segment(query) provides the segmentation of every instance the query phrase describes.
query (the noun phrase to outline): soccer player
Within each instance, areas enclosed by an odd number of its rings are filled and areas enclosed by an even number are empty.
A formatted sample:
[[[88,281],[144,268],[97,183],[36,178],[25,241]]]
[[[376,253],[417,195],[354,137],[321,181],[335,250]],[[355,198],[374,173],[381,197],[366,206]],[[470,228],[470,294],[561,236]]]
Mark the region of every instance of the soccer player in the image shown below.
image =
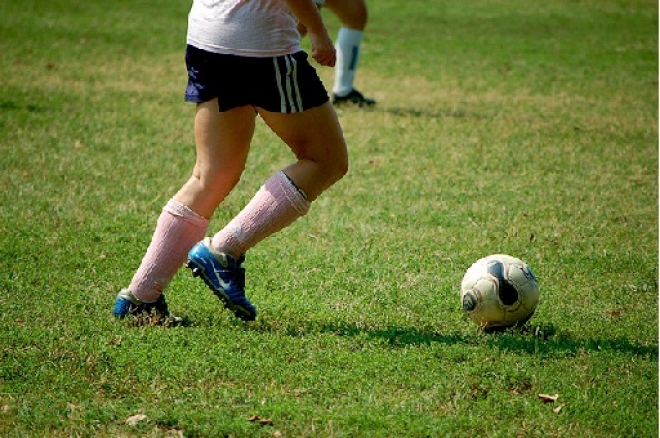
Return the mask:
[[[195,103],[194,129],[197,158],[190,178],[163,208],[150,244],[129,286],[118,294],[113,313],[117,318],[146,311],[177,320],[169,311],[163,292],[177,271],[187,259],[187,265],[238,318],[248,321],[255,319],[258,311],[245,294],[243,263],[246,251],[307,213],[311,204],[320,194],[341,179],[348,170],[348,156],[342,129],[324,86],[301,47],[297,26],[298,20],[307,28],[311,42],[311,56],[319,65],[333,67],[336,61],[336,50],[313,0],[194,0],[188,18],[186,62],[189,77],[184,100]],[[244,170],[258,115],[294,153],[295,161],[269,178],[244,208],[223,228],[213,236],[205,238],[210,217],[238,182]]]
[[[354,87],[354,83],[361,51],[361,46],[368,17],[368,12],[365,0],[313,0],[319,8],[326,7],[337,16],[342,23],[335,42],[335,46],[337,50],[337,58],[333,89],[333,104],[338,105],[348,103],[360,106],[371,106],[376,103],[374,99],[366,97]],[[302,24],[299,29],[303,36],[306,31]]]

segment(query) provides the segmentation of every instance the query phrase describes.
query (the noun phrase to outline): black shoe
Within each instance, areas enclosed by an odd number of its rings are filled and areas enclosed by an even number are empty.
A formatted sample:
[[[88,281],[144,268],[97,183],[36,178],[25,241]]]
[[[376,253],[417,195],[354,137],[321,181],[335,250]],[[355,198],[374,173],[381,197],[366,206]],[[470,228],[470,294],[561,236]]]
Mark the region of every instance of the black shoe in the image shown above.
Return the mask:
[[[333,105],[354,104],[360,106],[372,106],[376,104],[376,100],[366,97],[356,89],[352,89],[346,96],[339,96],[333,93]]]

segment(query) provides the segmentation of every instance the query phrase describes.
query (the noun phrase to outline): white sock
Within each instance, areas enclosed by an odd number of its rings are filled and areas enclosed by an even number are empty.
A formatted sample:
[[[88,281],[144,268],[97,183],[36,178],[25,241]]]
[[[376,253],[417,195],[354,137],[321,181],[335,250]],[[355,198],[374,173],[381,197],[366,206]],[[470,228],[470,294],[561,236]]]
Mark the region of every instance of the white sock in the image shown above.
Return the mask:
[[[360,55],[360,48],[363,37],[363,31],[358,30],[345,27],[339,29],[337,40],[335,45],[337,52],[337,59],[335,67],[335,79],[333,89],[333,93],[338,96],[345,96],[349,94],[353,88],[353,84]]]
[[[170,282],[175,274],[185,261],[188,252],[206,233],[209,221],[186,206],[174,200],[170,200],[163,209],[158,221],[153,237],[140,266],[133,276],[129,289],[136,298],[147,303],[156,301]]]
[[[308,212],[311,204],[283,171],[279,171],[265,183],[241,212],[227,225],[212,237],[212,247],[218,249],[229,247],[233,252],[232,256],[238,257],[252,247],[267,237],[283,229]]]

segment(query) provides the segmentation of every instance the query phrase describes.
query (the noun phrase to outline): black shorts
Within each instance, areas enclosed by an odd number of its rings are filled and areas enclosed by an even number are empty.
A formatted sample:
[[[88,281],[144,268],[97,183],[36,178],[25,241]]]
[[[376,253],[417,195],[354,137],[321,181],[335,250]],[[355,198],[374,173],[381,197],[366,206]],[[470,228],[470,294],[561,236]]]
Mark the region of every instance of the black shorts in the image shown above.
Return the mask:
[[[234,108],[248,105],[261,108],[271,112],[286,113],[294,113],[322,105],[330,99],[323,83],[307,60],[308,55],[303,51],[290,55],[262,58],[220,54],[213,53],[188,45],[186,52],[186,62],[188,73],[188,81],[184,101],[197,103],[206,102],[218,97],[219,108],[221,112]]]

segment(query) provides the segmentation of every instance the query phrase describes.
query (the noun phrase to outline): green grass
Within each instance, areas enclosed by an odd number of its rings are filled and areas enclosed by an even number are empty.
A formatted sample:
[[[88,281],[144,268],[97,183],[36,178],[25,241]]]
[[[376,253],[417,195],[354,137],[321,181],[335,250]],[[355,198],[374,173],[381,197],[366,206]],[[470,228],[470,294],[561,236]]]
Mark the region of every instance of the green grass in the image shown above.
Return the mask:
[[[167,291],[171,309],[188,320],[182,328],[138,327],[110,316],[117,291],[128,284],[149,242],[160,209],[187,177],[193,164],[192,107],[182,102],[185,79],[183,49],[189,1],[139,2],[10,1],[0,3],[0,321],[0,436],[268,436],[645,437],[658,435],[658,3],[628,0],[478,1],[372,2],[357,87],[380,100],[375,110],[342,110],[340,116],[350,148],[350,174],[316,202],[307,217],[252,250],[247,261],[249,295],[261,311],[257,321],[246,325],[234,320],[198,280],[181,271]],[[541,304],[527,327],[498,334],[482,334],[462,313],[457,292],[464,271],[474,260],[498,251],[526,259],[541,281]],[[244,205],[267,177],[293,159],[272,133],[259,123],[245,177],[213,219],[210,229],[217,230]],[[542,403],[538,394],[559,394],[555,403]],[[273,421],[265,425],[248,421],[254,414]],[[333,16],[323,13],[334,35],[338,24]],[[138,413],[147,418],[133,426],[125,421]],[[318,68],[329,86],[333,71]]]

